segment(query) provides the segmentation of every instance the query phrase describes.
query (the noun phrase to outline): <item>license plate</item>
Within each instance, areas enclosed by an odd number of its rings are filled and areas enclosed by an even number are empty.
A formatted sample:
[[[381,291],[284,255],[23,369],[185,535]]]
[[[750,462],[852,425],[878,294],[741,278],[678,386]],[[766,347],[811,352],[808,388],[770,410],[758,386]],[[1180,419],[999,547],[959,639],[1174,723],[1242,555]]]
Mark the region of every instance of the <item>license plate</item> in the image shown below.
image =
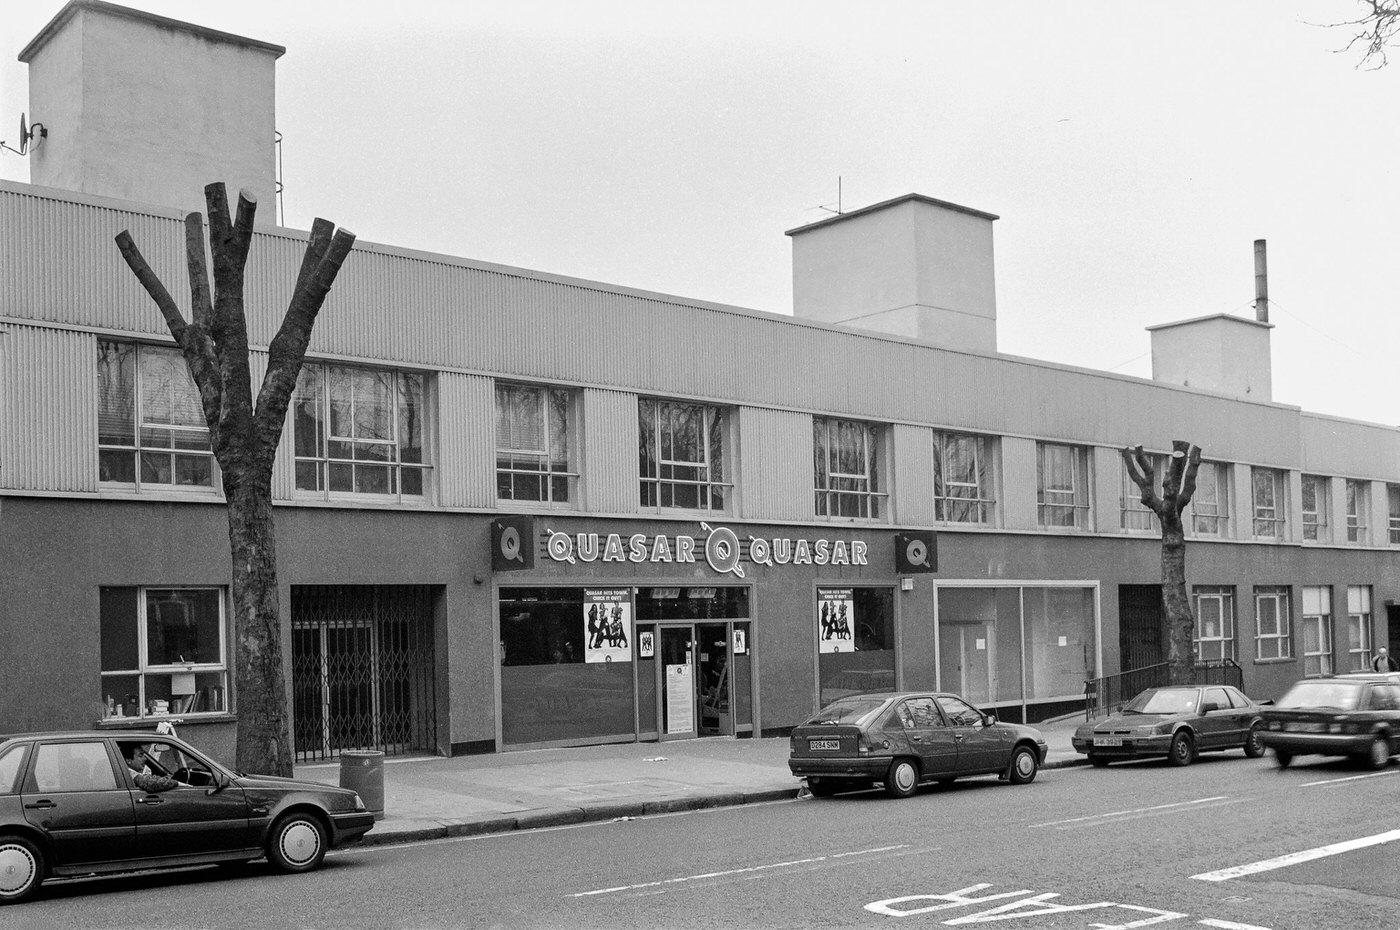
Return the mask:
[[[832,751],[840,749],[840,743],[839,739],[809,739],[809,751]]]
[[[1122,739],[1118,737],[1101,737],[1095,736],[1092,741],[1094,746],[1107,747],[1119,747],[1123,745]]]
[[[1288,729],[1297,732],[1319,733],[1325,731],[1325,724],[1318,722],[1296,722],[1288,725]]]

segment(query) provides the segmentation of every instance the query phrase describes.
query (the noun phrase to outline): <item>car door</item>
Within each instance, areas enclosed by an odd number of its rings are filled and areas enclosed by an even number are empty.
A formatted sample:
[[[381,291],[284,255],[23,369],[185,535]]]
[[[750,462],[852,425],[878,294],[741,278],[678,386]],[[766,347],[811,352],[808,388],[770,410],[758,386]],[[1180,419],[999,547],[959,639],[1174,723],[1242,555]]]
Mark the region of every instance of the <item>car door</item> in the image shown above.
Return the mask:
[[[998,728],[986,725],[986,718],[980,711],[958,697],[940,694],[937,701],[947,720],[958,749],[958,771],[965,774],[998,771],[1008,765],[1010,744],[1004,740],[1004,732]]]
[[[1198,746],[1202,749],[1213,749],[1240,745],[1243,740],[1240,721],[1241,711],[1233,706],[1223,687],[1208,687],[1203,690],[1198,710],[1199,716],[1196,726],[1198,737]]]
[[[125,860],[134,856],[135,816],[131,797],[123,784],[119,783],[107,742],[101,738],[88,740],[39,740],[33,745],[34,759],[24,783],[22,802],[26,819],[49,838],[56,867]]]
[[[136,743],[152,748],[152,773],[176,777],[177,786],[166,791],[150,792],[137,787],[131,773],[127,770],[128,788],[135,812],[136,839],[135,846],[139,857],[148,859],[218,853],[251,848],[257,845],[248,819],[248,806],[244,790],[235,784],[218,789],[212,765],[183,745],[165,741],[148,741],[118,741],[122,755],[128,758]]]
[[[945,724],[931,696],[909,697],[896,708],[896,717],[903,725],[906,737],[919,757],[924,777],[933,778],[956,773],[958,766],[958,749],[953,733]]]

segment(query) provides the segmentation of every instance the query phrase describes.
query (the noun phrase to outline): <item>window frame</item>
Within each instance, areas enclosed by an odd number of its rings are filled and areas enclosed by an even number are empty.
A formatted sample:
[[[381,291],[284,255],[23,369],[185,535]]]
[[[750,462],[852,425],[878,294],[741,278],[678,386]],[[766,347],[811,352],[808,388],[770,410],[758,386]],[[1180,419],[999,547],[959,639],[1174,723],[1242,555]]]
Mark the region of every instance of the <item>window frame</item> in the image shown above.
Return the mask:
[[[1387,484],[1388,512],[1388,543],[1392,546],[1400,545],[1400,485],[1394,484]]]
[[[956,525],[992,526],[995,520],[995,459],[993,438],[983,434],[935,430],[932,436],[934,517],[935,522]],[[955,445],[959,451],[970,446],[972,450],[972,469],[976,483],[949,479],[949,461]],[[966,514],[967,519],[959,519],[957,514]]]
[[[127,340],[98,338],[97,343],[98,357],[97,388],[98,418],[97,455],[99,488],[131,490],[137,493],[159,492],[206,497],[222,495],[221,473],[213,451],[208,426],[203,417],[202,401],[180,347]],[[187,384],[189,393],[185,399],[199,412],[199,422],[195,424],[153,421],[147,396],[148,358],[162,358],[183,377],[183,385],[170,385],[172,392]],[[104,441],[103,406],[112,401],[110,386],[102,371],[109,348],[131,351],[130,409],[122,412],[131,429],[130,443]],[[207,482],[182,482],[175,480],[179,457],[207,461]],[[104,478],[102,462],[116,456],[129,456],[132,481]],[[171,482],[144,479],[147,457],[167,457]],[[149,432],[170,433],[170,444],[166,446],[148,445],[144,435]],[[175,436],[188,436],[195,444],[177,447]]]
[[[495,384],[496,427],[495,440],[497,501],[506,506],[550,507],[564,509],[578,509],[577,434],[577,392],[563,387],[497,380]],[[508,396],[512,393],[529,393],[537,396],[543,411],[542,449],[532,450],[502,443],[501,426],[504,412],[516,409],[507,402],[503,408],[503,392]],[[537,497],[519,497],[517,485],[531,479],[538,482],[540,493]],[[503,481],[509,481],[512,494],[501,494]],[[531,460],[537,461],[537,467],[531,468],[525,463]],[[563,419],[556,430],[555,413]],[[561,440],[563,447],[562,454],[555,446]]]
[[[1255,614],[1255,661],[1261,663],[1293,661],[1291,602],[1291,589],[1287,586],[1256,586],[1253,591]],[[1266,633],[1263,626],[1264,606],[1267,602],[1274,604],[1274,630]],[[1270,644],[1272,648],[1266,653],[1265,646]]]
[[[1235,591],[1234,586],[1197,585],[1192,588],[1193,607],[1197,621],[1193,633],[1193,642],[1198,660],[1203,663],[1214,662],[1237,661],[1238,647],[1236,638]],[[1204,601],[1218,602],[1221,630],[1217,636],[1202,636],[1204,625],[1200,619],[1203,615],[1202,605]],[[1219,644],[1219,648],[1212,648],[1211,652],[1220,654],[1206,657],[1205,644]]]
[[[729,408],[707,403],[652,397],[638,397],[639,446],[639,506],[643,511],[656,513],[727,514],[732,511],[734,482],[724,480],[731,467],[732,431],[732,412]],[[674,417],[671,418],[672,432],[668,440],[664,431],[663,412],[697,410],[701,416],[700,446],[703,456],[697,461],[661,457],[668,444],[675,450]],[[697,505],[692,507],[676,504],[676,488],[693,487]],[[702,477],[687,479],[663,475],[667,469],[694,470]]]
[[[1351,664],[1351,671],[1371,671],[1372,652],[1374,639],[1373,620],[1373,593],[1370,585],[1347,585],[1348,653]]]
[[[106,655],[99,656],[102,703],[107,708],[106,699],[122,691],[121,681],[135,678],[137,690],[114,699],[114,703],[123,707],[120,714],[112,706],[103,712],[108,720],[139,720],[215,716],[229,713],[231,658],[229,589],[216,585],[151,585],[147,586],[111,586],[111,590],[135,590],[135,620],[134,624],[136,667],[108,668]],[[153,661],[150,650],[150,615],[152,595],[178,594],[182,592],[213,593],[217,611],[218,660],[211,661],[165,662]],[[202,676],[209,691],[209,707],[201,709],[176,709],[172,693],[166,713],[154,713],[149,695],[152,677],[192,674],[196,685]],[[104,653],[108,637],[123,634],[123,630],[108,631],[104,625],[110,620],[120,624],[126,622],[102,609],[98,618]],[[130,713],[125,697],[135,697],[134,714]]]
[[[326,360],[307,360],[302,368],[290,402],[293,493],[296,499],[307,500],[372,502],[402,504],[426,504],[429,500],[432,471],[430,373],[411,369],[339,363]],[[383,439],[331,434],[332,374],[354,377],[361,374],[389,378],[390,396],[386,418],[393,438]],[[394,490],[388,492],[333,489],[332,468],[349,467],[353,486],[357,469],[385,469],[392,477]],[[420,449],[418,462],[406,460],[403,432],[404,417],[411,408],[405,404],[406,385],[417,383]],[[302,452],[300,431],[304,412],[302,402],[307,393],[306,380],[313,376],[318,379],[310,441],[315,447],[314,455]],[[387,458],[345,458],[331,455],[331,444],[386,449]],[[404,491],[404,476],[415,472],[421,492]],[[303,469],[314,466],[317,487],[303,487]],[[352,405],[357,398],[352,392]]]
[[[842,418],[813,416],[814,495],[815,516],[820,520],[835,521],[887,522],[887,517],[880,506],[889,493],[880,490],[887,430],[884,426],[872,422]],[[836,471],[834,464],[855,450],[838,448],[847,433],[860,436],[860,448],[857,453],[864,471]],[[850,513],[844,505],[854,502],[856,513]],[[852,485],[844,488],[836,486],[838,482]]]
[[[1251,505],[1253,538],[1262,540],[1281,541],[1285,539],[1287,520],[1286,497],[1286,473],[1282,470],[1255,466],[1251,471]],[[1272,501],[1261,504],[1260,493],[1261,489],[1269,491]],[[1261,488],[1260,478],[1268,478],[1268,485]]]
[[[1092,476],[1087,447],[1072,444],[1037,441],[1037,526],[1042,529],[1083,532],[1092,529]],[[1051,450],[1068,452],[1071,484],[1067,487],[1047,487],[1047,456]],[[1071,522],[1049,522],[1048,517],[1052,514],[1067,514],[1072,518]]]
[[[1304,541],[1329,542],[1331,537],[1328,517],[1330,510],[1330,479],[1325,476],[1305,473],[1301,475],[1301,518],[1303,537]],[[1310,510],[1309,503],[1309,495],[1310,489],[1312,498]]]
[[[1120,528],[1129,533],[1160,533],[1160,522],[1156,514],[1141,501],[1141,491],[1132,479],[1127,462],[1121,460]],[[1154,489],[1160,498],[1164,480],[1171,457],[1163,453],[1144,452],[1154,470]]]
[[[1346,536],[1349,544],[1365,545],[1369,543],[1368,514],[1370,503],[1370,482],[1365,480],[1345,479]]]
[[[1303,634],[1302,645],[1303,677],[1326,677],[1332,675],[1335,669],[1334,642],[1334,616],[1332,606],[1332,590],[1330,586],[1304,586],[1302,590],[1302,604],[1301,621]],[[1311,626],[1316,626],[1317,650],[1308,650],[1308,633]]]
[[[1197,485],[1190,504],[1192,514],[1190,524],[1192,535],[1216,538],[1228,538],[1230,525],[1230,472],[1228,463],[1203,461],[1197,470]],[[1211,475],[1209,482],[1202,482],[1202,473]],[[1209,498],[1204,495],[1207,490],[1212,492]]]

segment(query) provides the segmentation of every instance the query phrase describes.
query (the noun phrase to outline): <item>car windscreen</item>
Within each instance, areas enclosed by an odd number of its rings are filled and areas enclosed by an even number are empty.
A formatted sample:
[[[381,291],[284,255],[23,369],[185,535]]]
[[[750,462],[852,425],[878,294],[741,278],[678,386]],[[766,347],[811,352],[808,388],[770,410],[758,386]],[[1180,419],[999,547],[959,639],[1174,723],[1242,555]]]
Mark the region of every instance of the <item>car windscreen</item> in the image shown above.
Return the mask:
[[[1192,713],[1196,710],[1198,691],[1194,688],[1166,688],[1141,693],[1122,708],[1124,713],[1168,715]]]
[[[886,700],[856,697],[840,699],[828,705],[804,722],[806,725],[825,724],[858,724],[872,713],[885,706]]]
[[[1311,680],[1297,683],[1281,698],[1274,703],[1277,708],[1321,708],[1343,710],[1351,710],[1356,708],[1362,690],[1360,684],[1356,683],[1331,680]]]

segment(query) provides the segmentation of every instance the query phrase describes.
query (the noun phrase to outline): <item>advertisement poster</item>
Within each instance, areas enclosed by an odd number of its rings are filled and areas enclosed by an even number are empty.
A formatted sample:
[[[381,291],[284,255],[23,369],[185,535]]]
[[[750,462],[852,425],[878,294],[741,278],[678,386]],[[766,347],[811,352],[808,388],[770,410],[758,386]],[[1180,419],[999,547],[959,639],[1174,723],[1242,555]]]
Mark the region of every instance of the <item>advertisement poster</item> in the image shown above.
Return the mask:
[[[650,630],[639,633],[639,656],[642,658],[650,658],[654,657],[654,635]]]
[[[601,590],[584,590],[585,659],[586,663],[625,662],[631,659],[631,607],[628,588]]]
[[[693,669],[690,664],[666,665],[666,731],[668,735],[689,733],[694,731],[694,688]]]
[[[819,589],[818,594],[818,630],[819,652],[823,654],[856,651],[852,631],[855,625],[853,594],[852,589]]]

